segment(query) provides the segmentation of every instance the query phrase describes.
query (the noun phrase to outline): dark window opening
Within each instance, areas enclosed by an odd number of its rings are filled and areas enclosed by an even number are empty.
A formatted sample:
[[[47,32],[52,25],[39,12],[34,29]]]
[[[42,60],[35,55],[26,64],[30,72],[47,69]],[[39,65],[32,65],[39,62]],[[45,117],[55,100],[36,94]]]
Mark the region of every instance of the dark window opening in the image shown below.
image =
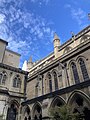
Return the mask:
[[[34,119],[35,120],[42,120],[42,110],[40,106],[38,105],[36,106],[36,110],[34,111],[38,111],[36,113],[38,114],[35,114]]]
[[[7,116],[6,120],[16,120],[17,110],[14,104],[11,104],[10,108],[8,108],[7,115]]]
[[[18,74],[13,80],[13,87],[20,88],[21,86],[21,80]]]
[[[89,80],[89,77],[86,67],[84,60],[81,58],[80,57],[79,62],[80,66],[84,80],[87,81],[85,80]]]
[[[56,72],[53,73],[54,77],[54,81],[55,85],[55,90],[58,90],[58,81]]]
[[[52,92],[52,84],[51,75],[49,73],[48,77],[49,81],[49,91]]]
[[[80,82],[79,79],[77,68],[75,63],[73,61],[71,65],[72,69],[74,78],[76,84],[78,84]]]

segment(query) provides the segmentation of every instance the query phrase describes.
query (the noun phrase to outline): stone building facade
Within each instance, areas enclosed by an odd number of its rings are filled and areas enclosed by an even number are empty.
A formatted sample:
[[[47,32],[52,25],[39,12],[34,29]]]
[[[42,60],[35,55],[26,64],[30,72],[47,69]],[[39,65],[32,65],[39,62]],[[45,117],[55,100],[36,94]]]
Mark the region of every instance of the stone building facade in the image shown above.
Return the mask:
[[[66,104],[68,104],[72,106],[72,112],[76,112],[76,111],[82,115],[83,114],[85,120],[89,120],[90,112],[90,26],[88,26],[77,34],[77,35],[72,34],[72,38],[68,40],[68,41],[61,45],[60,40],[56,33],[55,33],[53,42],[54,46],[54,51],[46,57],[43,59],[35,63],[33,63],[31,57],[27,64],[27,69],[29,73],[27,82],[26,91],[26,99],[22,104],[22,111],[21,109],[22,115],[22,119],[20,120],[27,120],[25,119],[31,120],[29,119],[36,120],[40,120],[44,119],[48,120],[49,118],[48,110],[56,106],[60,106]]]
[[[19,54],[8,49],[7,48],[8,42],[4,41],[5,40],[0,39],[0,120],[19,120],[21,116],[20,110],[21,106],[21,102],[24,101],[25,97],[25,87],[27,76],[27,72],[24,71],[19,68],[19,66],[20,54]]]
[[[31,57],[27,63],[26,61],[27,71],[27,72],[22,70],[17,66],[19,66],[20,54],[19,54],[8,49],[7,48],[8,42],[4,41],[5,40],[0,39],[0,120],[40,120],[44,119],[49,120],[50,118],[48,112],[50,108],[54,108],[55,106],[59,106],[66,104],[70,105],[72,108],[72,112],[77,112],[84,116],[84,120],[89,120],[90,114],[90,60],[90,26],[88,26],[77,34],[77,35],[72,34],[72,38],[68,40],[65,43],[61,45],[60,40],[56,33],[55,33],[53,42],[54,46],[54,51],[48,55],[48,56],[41,60],[36,62],[32,62],[32,58]]]

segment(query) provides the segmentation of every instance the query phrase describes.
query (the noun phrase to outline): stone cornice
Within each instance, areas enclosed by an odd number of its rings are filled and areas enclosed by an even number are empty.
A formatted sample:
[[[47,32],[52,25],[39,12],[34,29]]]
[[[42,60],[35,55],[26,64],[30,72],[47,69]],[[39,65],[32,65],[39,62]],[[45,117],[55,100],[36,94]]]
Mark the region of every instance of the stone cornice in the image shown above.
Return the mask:
[[[0,63],[0,67],[6,69],[16,72],[27,75],[29,73],[26,71],[24,71],[20,68],[16,68],[2,63]]]
[[[71,92],[75,90],[79,90],[87,87],[90,86],[90,78],[88,81],[80,82],[82,83],[71,85],[73,86],[69,86],[65,88],[63,88],[58,90],[44,95],[31,99],[27,100],[21,104],[24,105],[31,104],[37,102],[35,101],[39,101],[39,102],[44,100],[45,99],[49,98],[54,97],[57,95],[60,95],[65,94]]]
[[[4,42],[4,44],[5,42],[7,46],[8,44],[8,42],[2,39],[0,39],[0,41]]]
[[[75,36],[75,40],[77,40],[84,35],[90,31],[90,25],[88,26],[77,34]],[[73,42],[72,38],[68,40],[66,42],[60,46],[59,47],[59,51],[60,51],[65,48],[65,47],[69,45]]]
[[[38,70],[29,76],[31,77],[28,78],[28,82],[32,80],[33,79],[39,75],[37,74],[42,74],[51,69],[55,67],[56,66],[58,66],[60,60],[61,64],[62,63],[67,60],[73,57],[74,56],[75,56],[80,53],[81,53],[87,49],[90,49],[90,39],[88,40],[85,42],[84,42],[77,46],[67,53],[54,60],[50,63]]]
[[[8,49],[5,50],[8,51],[19,56],[20,56],[22,55],[18,53]]]
[[[7,89],[0,89],[0,94],[5,95],[9,95],[7,96],[11,97],[24,98],[25,98],[24,93],[22,93],[10,91]],[[12,94],[11,95],[11,93],[12,93]],[[15,94],[14,95],[14,93],[15,93]]]

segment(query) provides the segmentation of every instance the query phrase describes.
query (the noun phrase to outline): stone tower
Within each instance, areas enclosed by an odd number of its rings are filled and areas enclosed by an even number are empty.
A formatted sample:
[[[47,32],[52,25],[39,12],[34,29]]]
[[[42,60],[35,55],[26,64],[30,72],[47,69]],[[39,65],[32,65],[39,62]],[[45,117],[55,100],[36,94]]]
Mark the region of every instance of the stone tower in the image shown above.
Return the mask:
[[[28,62],[28,69],[32,68],[33,66],[32,57],[30,55],[30,58]]]
[[[56,33],[54,33],[54,41],[53,39],[54,47],[54,53],[56,59],[58,56],[58,51],[60,44],[60,39]]]

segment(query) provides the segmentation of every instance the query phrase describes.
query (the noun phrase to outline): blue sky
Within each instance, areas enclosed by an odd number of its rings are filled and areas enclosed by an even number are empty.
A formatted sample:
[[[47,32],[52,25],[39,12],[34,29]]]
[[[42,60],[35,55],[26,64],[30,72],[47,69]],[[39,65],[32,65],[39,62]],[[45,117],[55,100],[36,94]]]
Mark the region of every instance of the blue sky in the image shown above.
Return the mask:
[[[22,62],[23,64],[24,60],[28,60],[31,55],[34,61],[38,60],[46,56],[51,52],[53,51],[53,35],[55,31],[61,39],[61,44],[62,44],[71,37],[70,31],[71,32],[72,30],[75,34],[77,33],[84,28],[90,24],[90,20],[88,20],[88,13],[90,13],[90,0],[0,0],[0,38],[1,38],[8,41],[9,43],[8,48],[21,54],[21,61],[20,66],[22,66]]]

